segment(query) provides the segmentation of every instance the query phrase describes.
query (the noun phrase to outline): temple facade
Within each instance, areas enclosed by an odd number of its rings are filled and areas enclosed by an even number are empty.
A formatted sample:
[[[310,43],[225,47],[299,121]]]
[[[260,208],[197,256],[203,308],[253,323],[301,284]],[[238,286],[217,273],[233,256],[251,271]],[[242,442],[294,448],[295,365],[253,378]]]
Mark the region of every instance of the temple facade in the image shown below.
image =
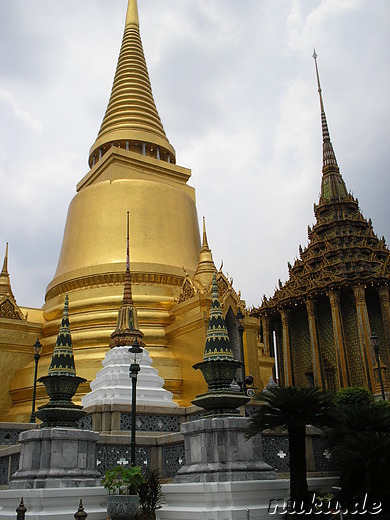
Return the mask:
[[[389,389],[388,369],[390,358],[390,308],[389,304],[390,254],[383,237],[379,238],[375,235],[371,220],[364,217],[359,209],[358,201],[348,192],[341,174],[330,138],[323,102],[316,57],[314,53],[320,103],[323,140],[323,160],[321,192],[318,204],[314,204],[315,224],[308,228],[308,244],[306,248],[299,247],[299,256],[292,265],[288,264],[289,278],[285,284],[281,283],[271,299],[263,298],[262,305],[251,314],[261,319],[261,338],[265,351],[272,356],[276,353],[278,369],[274,375],[282,385],[309,385],[334,390],[348,386],[364,386],[374,393],[380,393],[379,374],[371,339],[373,332],[378,335],[381,372],[385,386]]]
[[[32,346],[38,336],[44,347],[39,366],[39,375],[47,373],[61,320],[64,295],[68,294],[74,354],[78,369],[88,381],[80,385],[75,403],[88,393],[109,347],[111,334],[115,328],[122,297],[126,268],[123,240],[126,235],[126,212],[130,213],[131,280],[138,321],[154,367],[164,382],[164,387],[179,405],[188,405],[197,393],[203,391],[204,382],[200,374],[193,371],[192,365],[202,359],[211,299],[211,284],[214,266],[204,229],[202,247],[195,201],[195,191],[188,183],[192,171],[177,164],[175,150],[167,138],[154,101],[140,34],[137,0],[129,0],[123,38],[109,102],[98,135],[89,152],[89,171],[77,185],[77,192],[69,207],[58,265],[53,280],[48,284],[42,309],[19,309],[13,295],[6,266],[1,275],[2,313],[0,317],[0,367],[7,367],[6,380],[0,391],[0,420],[25,420],[30,414],[34,372]],[[268,382],[272,364],[268,359],[260,366],[258,351],[259,320],[248,315],[245,326],[244,345],[247,367],[245,372],[254,375],[256,387],[261,388]],[[245,313],[245,303],[233,288],[232,283],[220,270],[218,274],[221,301],[237,356],[241,357],[235,316],[239,308]],[[37,391],[38,407],[47,398],[39,384]]]

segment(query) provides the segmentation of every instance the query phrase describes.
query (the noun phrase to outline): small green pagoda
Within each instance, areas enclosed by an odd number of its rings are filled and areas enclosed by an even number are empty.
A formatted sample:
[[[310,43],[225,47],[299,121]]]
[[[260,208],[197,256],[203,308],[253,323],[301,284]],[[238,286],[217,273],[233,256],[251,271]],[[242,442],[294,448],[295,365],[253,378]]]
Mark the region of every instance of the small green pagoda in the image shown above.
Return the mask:
[[[66,294],[64,304],[63,315],[52,358],[48,371],[48,375],[41,377],[38,381],[43,383],[50,398],[49,403],[40,407],[34,415],[43,422],[41,427],[77,427],[77,421],[86,415],[86,412],[82,410],[82,406],[76,405],[71,401],[76,392],[79,385],[87,380],[86,379],[76,376],[76,372],[69,321],[69,303],[68,294]]]
[[[202,408],[205,410],[204,416],[231,416],[240,414],[238,408],[246,403],[250,400],[239,387],[235,380],[235,375],[237,370],[243,363],[236,360],[233,355],[228,334],[219,299],[216,275],[214,272],[212,283],[212,302],[210,312],[204,352],[203,361],[193,365],[193,369],[200,369],[208,386],[208,391],[205,393],[196,397],[191,403]]]

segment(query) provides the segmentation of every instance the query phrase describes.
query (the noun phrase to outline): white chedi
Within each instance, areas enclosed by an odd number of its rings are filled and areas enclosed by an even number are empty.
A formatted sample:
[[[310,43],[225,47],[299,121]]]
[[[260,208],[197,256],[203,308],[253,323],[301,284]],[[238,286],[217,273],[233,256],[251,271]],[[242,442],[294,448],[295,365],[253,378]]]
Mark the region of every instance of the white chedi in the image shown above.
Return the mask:
[[[113,348],[108,351],[102,363],[103,367],[96,375],[96,379],[90,382],[91,392],[86,395],[82,398],[82,406],[87,407],[96,405],[117,404],[124,404],[128,405],[131,399],[131,381],[129,373],[130,361],[129,346],[119,346]],[[172,393],[163,388],[164,380],[158,374],[157,370],[151,366],[152,360],[147,350],[144,348],[137,380],[137,405],[159,407],[159,406],[170,407],[177,407],[178,405],[172,399]]]

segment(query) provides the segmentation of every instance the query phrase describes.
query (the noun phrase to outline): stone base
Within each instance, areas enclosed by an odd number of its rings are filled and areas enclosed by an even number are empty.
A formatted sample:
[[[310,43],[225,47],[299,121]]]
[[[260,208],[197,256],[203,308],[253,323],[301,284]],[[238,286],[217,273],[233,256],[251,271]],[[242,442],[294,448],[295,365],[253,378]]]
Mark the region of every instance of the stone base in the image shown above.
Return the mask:
[[[175,483],[203,482],[217,482],[263,480],[276,479],[276,474],[271,467],[263,461],[261,435],[248,440],[245,437],[248,419],[243,417],[213,417],[187,422],[182,425],[182,432],[184,439],[186,464],[179,470],[175,479]]]
[[[249,518],[259,520],[272,518],[268,512],[269,503],[272,498],[283,501],[289,494],[289,480],[285,479],[281,480],[221,482],[196,483],[184,484],[169,484],[162,486],[166,505],[161,509],[157,511],[157,520],[245,520]]]
[[[162,489],[165,499],[165,504],[157,513],[157,520],[244,520],[248,519],[267,520],[274,518],[282,519],[284,505],[289,496],[289,479],[276,479],[272,480],[197,483],[179,484],[165,484]],[[325,493],[330,491],[332,486],[338,482],[338,478],[331,477],[308,479],[309,488],[321,490]]]
[[[16,516],[16,509],[20,502],[21,497],[23,497],[25,506],[27,508],[26,519],[31,520],[40,520],[44,519],[51,520],[69,520],[73,518],[78,509],[80,499],[82,499],[85,512],[88,514],[88,520],[107,520],[106,491],[103,487],[86,488],[78,487],[80,488],[31,489],[0,491],[0,520],[15,520]]]
[[[19,468],[11,477],[9,488],[23,490],[35,488],[50,488],[91,487],[100,486],[100,474],[96,469],[96,444],[99,436],[97,432],[73,429],[53,428],[46,428],[38,430],[33,430],[22,432],[19,437],[21,448]]]

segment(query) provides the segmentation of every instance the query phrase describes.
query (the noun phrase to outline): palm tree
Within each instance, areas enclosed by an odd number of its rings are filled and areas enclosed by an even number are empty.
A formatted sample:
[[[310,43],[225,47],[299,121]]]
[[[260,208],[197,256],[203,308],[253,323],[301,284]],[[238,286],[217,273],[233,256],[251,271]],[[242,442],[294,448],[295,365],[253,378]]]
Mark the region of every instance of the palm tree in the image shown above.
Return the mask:
[[[261,393],[255,397],[264,404],[250,418],[247,434],[248,438],[269,429],[274,430],[281,428],[287,428],[289,439],[290,467],[290,497],[293,504],[307,504],[309,499],[306,472],[306,461],[305,448],[306,426],[311,425],[319,427],[329,425],[332,419],[331,408],[332,398],[330,394],[317,388],[296,387],[290,386],[288,387],[274,387]]]
[[[382,402],[374,403],[363,406],[341,404],[337,408],[337,420],[328,433],[331,445],[332,457],[341,475],[341,490],[339,498],[348,506],[352,506],[356,503],[382,503],[382,515],[376,518],[389,518],[390,508],[390,407],[382,404]]]

